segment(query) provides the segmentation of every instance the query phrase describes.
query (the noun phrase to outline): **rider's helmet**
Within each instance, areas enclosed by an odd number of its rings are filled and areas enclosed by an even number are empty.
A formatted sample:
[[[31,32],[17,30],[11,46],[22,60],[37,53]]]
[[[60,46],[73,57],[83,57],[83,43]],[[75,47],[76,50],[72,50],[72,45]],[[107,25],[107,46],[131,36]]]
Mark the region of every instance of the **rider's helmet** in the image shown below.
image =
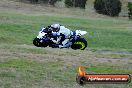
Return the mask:
[[[60,24],[52,24],[51,27],[53,32],[58,32],[60,29]]]

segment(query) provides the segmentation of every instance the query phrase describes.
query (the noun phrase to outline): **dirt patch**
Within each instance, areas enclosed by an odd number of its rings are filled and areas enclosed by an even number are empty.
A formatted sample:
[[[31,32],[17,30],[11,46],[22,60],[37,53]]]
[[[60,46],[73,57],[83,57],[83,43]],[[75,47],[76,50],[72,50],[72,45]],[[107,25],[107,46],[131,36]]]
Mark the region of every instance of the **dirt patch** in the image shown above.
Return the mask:
[[[65,65],[72,66],[87,65],[91,64],[96,65],[111,65],[120,66],[125,65],[123,66],[128,65],[132,65],[132,59],[130,58],[123,58],[125,59],[119,58],[114,58],[109,56],[109,57],[106,55],[102,56],[104,55],[102,53],[101,57],[96,56],[96,54],[90,51],[86,50],[82,51],[78,50],[66,49],[61,49],[45,48],[39,48],[42,49],[46,49],[44,50],[49,52],[48,53],[42,54],[36,54],[28,52],[29,53],[20,52],[13,50],[13,51],[10,49],[0,49],[0,59],[1,59],[0,61],[11,58],[22,58],[33,59],[39,61],[60,61],[64,63]],[[38,47],[26,45],[16,45],[12,46],[16,48],[12,48],[15,49],[19,47],[19,49],[24,48],[36,49]]]

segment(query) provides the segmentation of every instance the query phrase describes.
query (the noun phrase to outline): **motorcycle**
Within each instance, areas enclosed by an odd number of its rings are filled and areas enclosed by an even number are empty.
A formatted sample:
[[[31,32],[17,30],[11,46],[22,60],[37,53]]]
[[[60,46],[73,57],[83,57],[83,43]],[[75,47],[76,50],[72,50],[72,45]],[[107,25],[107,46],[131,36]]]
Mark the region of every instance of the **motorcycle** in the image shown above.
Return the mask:
[[[39,32],[37,37],[33,40],[33,44],[37,47],[47,47],[48,46],[54,48],[60,48],[58,47],[59,45],[60,44],[56,44],[50,39],[52,38],[56,39],[56,36],[53,36],[52,32],[50,31],[45,31],[46,28],[43,27]],[[87,43],[86,39],[82,38],[81,36],[85,35],[87,32],[86,31],[76,30],[77,31],[73,31],[71,37],[70,36],[70,40],[67,44],[67,47],[65,48],[70,48],[70,47],[75,50],[78,49],[83,50],[87,47]]]

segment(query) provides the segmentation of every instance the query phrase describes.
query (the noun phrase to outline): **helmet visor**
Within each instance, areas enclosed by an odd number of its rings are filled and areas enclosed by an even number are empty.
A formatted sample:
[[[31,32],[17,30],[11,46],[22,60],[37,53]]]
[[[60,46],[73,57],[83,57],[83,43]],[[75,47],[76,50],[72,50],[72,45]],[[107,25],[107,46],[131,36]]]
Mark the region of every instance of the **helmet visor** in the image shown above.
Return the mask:
[[[58,32],[60,30],[58,28],[54,28],[52,27],[53,32]]]

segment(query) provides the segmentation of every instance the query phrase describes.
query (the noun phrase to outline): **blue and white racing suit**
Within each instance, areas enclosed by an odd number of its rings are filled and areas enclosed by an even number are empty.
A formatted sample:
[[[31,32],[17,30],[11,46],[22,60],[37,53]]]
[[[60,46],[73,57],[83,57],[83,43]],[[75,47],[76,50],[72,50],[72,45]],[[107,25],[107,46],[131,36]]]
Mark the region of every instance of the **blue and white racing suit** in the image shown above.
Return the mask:
[[[59,44],[59,48],[64,48],[69,46],[68,42],[69,43],[70,36],[74,33],[72,31],[67,28],[63,27],[65,26],[60,26],[60,30],[57,32],[53,32],[51,33],[55,36],[59,36],[57,38],[57,40],[52,39],[53,42],[57,44],[58,43],[61,41],[63,35],[64,35],[64,39],[60,45]]]

